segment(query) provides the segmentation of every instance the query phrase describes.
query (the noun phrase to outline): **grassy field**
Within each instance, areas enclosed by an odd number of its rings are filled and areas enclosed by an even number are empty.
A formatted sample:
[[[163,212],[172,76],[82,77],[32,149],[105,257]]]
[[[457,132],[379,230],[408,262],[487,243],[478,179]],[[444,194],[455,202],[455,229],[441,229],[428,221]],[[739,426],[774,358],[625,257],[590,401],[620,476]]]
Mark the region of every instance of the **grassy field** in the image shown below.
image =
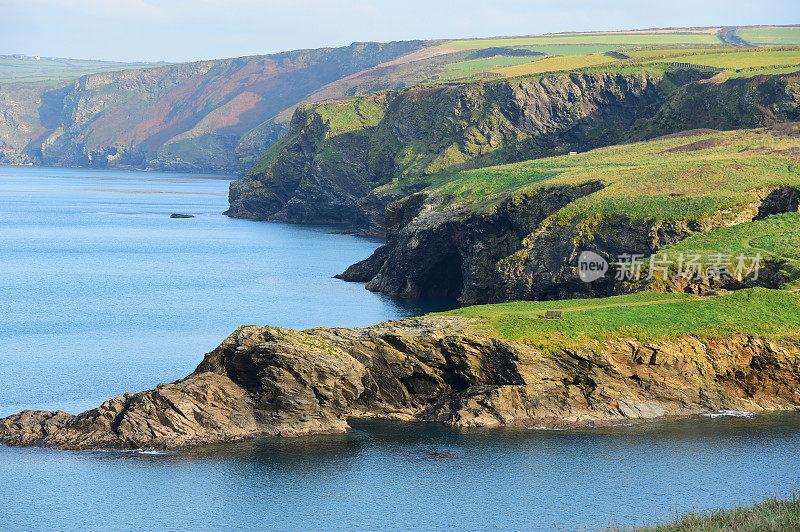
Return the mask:
[[[791,27],[770,27],[748,28],[743,28],[737,31],[737,35],[743,39],[754,44],[792,44],[796,45],[800,44],[800,26],[795,26]]]
[[[670,47],[658,47],[626,48],[620,51],[635,60],[651,60],[669,57],[683,57],[698,54],[727,52],[736,50],[736,48],[720,46],[705,46],[701,47],[693,46],[674,46]]]
[[[575,67],[595,71],[660,75],[674,63],[686,63],[723,69],[732,77],[743,77],[767,74],[791,73],[800,70],[800,48],[748,48],[690,47],[654,47],[650,48],[623,48],[617,51],[630,57],[632,59],[612,61],[595,67]]]
[[[537,61],[520,64],[503,68],[495,69],[492,71],[508,77],[513,77],[562,71],[566,71],[608,64],[616,61],[616,59],[607,55],[601,54],[588,54],[586,55],[555,57],[551,57]]]
[[[328,126],[328,136],[333,136],[374,126],[384,117],[385,107],[379,100],[381,96],[371,95],[350,100],[340,101],[327,101],[316,106],[316,110]],[[341,112],[344,108],[348,112]]]
[[[573,45],[568,44],[564,45],[534,46],[523,47],[528,49],[552,56],[567,56],[582,55],[598,53],[602,53],[622,48],[622,45],[613,45],[602,44],[598,45],[590,44],[586,45],[578,44]]]
[[[800,48],[792,50],[766,50],[730,51],[719,53],[703,53],[677,58],[662,59],[659,61],[670,62],[679,62],[703,65],[726,69],[764,69],[789,66],[800,66]]]
[[[782,499],[770,498],[758,504],[727,510],[721,510],[710,512],[692,512],[679,517],[673,522],[633,529],[637,532],[725,532],[766,531],[775,532],[800,530],[800,500],[795,495],[788,499]]]
[[[469,60],[451,63],[444,66],[445,72],[439,75],[440,80],[449,80],[467,78],[486,72],[492,72],[501,74],[505,76],[515,76],[536,73],[544,73],[593,66],[613,61],[611,57],[601,55],[605,52],[619,49],[621,45],[551,45],[549,46],[528,46],[515,48],[535,51],[545,55],[541,56],[506,56],[500,55],[490,58]],[[532,63],[541,61],[547,59],[540,68]]]
[[[529,301],[467,307],[435,315],[451,315],[475,318],[478,327],[488,332],[510,340],[520,341],[548,351],[568,347],[590,346],[609,339],[634,338],[644,341],[654,341],[690,335],[708,338],[718,338],[738,334],[760,335],[774,338],[797,337],[800,330],[800,294],[785,291],[755,288],[742,290],[714,298],[705,298],[683,294],[648,292],[605,298],[536,302]],[[562,311],[562,318],[555,320],[542,319],[546,311]]]
[[[669,139],[602,148],[575,155],[559,156],[434,176],[428,190],[452,198],[451,203],[472,206],[476,209],[490,208],[512,194],[534,190],[542,186],[575,185],[594,180],[604,183],[605,189],[574,202],[553,216],[565,220],[573,219],[596,220],[603,217],[624,215],[634,219],[657,220],[703,219],[725,208],[734,209],[755,200],[753,189],[781,185],[800,185],[800,168],[792,159],[793,150],[800,149],[800,139],[766,130],[743,130]]]
[[[796,73],[800,71],[800,67],[796,66],[790,66],[788,67],[776,67],[748,70],[744,70],[740,72],[736,72],[730,73],[730,77],[733,78],[750,77],[760,75],[769,75],[792,74]]]
[[[603,45],[577,45],[523,46],[518,47],[542,52],[552,57],[538,60],[506,57],[494,60],[464,61],[451,64],[440,78],[446,80],[468,78],[482,72],[490,71],[508,77],[538,76],[568,71],[612,72],[660,76],[675,63],[686,63],[723,69],[731,76],[740,77],[768,74],[788,73],[800,70],[800,47],[785,47],[740,48],[722,46],[718,45],[653,45],[649,46]],[[621,57],[606,52],[619,52]]]
[[[115,71],[133,68],[143,68],[151,66],[162,65],[166,63],[151,64],[145,63],[130,63],[54,58],[41,58],[37,61],[34,57],[20,56],[0,56],[0,83],[24,82],[29,83],[45,83],[62,81],[76,78],[86,74],[108,71]]]
[[[446,72],[440,75],[440,79],[453,79],[472,76],[479,73],[495,70],[499,68],[523,64],[540,60],[545,56],[522,56],[518,57],[508,56],[495,56],[495,57],[465,61],[451,64],[446,66]]]
[[[449,47],[464,49],[479,49],[492,47],[515,46],[524,46],[578,44],[650,45],[687,44],[721,44],[719,39],[714,33],[635,33],[615,32],[603,34],[564,34],[535,36],[461,40],[450,41],[445,44]]]

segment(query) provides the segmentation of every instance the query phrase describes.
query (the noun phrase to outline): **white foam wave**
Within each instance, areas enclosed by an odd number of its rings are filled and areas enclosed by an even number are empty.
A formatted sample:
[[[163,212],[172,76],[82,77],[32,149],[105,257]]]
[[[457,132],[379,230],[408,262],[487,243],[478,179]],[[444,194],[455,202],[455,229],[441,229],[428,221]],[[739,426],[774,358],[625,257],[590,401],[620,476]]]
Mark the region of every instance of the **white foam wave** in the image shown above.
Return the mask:
[[[710,412],[703,414],[706,417],[712,418],[727,417],[736,417],[749,418],[754,416],[756,412],[748,411],[726,410],[722,410],[714,412]]]

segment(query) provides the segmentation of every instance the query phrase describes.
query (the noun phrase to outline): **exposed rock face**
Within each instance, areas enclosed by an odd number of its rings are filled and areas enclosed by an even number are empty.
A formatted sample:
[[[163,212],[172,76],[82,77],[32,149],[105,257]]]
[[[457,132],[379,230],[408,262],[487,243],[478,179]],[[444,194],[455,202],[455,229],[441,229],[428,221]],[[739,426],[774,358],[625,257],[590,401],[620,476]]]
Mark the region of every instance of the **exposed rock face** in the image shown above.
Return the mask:
[[[497,264],[523,247],[523,240],[549,216],[579,198],[600,190],[602,186],[598,181],[575,187],[552,187],[509,199],[490,212],[477,214],[461,209],[441,209],[441,198],[419,193],[390,205],[387,211],[387,243],[368,259],[351,267],[338,277],[350,281],[368,281],[367,289],[407,297],[441,297],[458,299],[465,304],[500,299],[493,294],[497,289]]]
[[[673,92],[650,118],[637,124],[631,132],[631,138],[639,140],[690,129],[703,128],[726,130],[753,128],[782,121],[794,121],[800,119],[800,83],[796,74],[780,76],[757,76],[750,78],[734,78],[718,84],[711,79],[687,84]]]
[[[588,426],[728,409],[756,411],[799,407],[800,343],[739,336],[720,340],[688,338],[651,345],[628,339],[610,342],[600,348],[541,352],[527,345],[488,337],[472,330],[468,320],[457,318],[423,318],[382,324],[367,328],[318,328],[300,332],[281,328],[252,326],[240,328],[205,358],[192,375],[173,384],[162,384],[154,390],[113,398],[98,408],[76,416],[61,412],[28,411],[0,420],[0,441],[13,445],[42,445],[76,449],[107,448],[151,448],[170,449],[265,435],[289,436],[347,430],[347,417],[374,417],[441,422],[461,426],[490,426],[505,425]]]

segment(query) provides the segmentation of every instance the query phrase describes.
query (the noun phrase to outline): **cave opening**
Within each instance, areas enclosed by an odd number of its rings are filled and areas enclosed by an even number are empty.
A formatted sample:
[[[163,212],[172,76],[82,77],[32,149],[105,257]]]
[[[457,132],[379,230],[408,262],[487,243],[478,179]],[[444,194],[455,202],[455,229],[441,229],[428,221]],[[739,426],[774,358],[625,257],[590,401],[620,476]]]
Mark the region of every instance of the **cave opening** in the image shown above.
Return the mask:
[[[463,258],[457,250],[453,250],[442,256],[429,268],[427,278],[420,280],[420,292],[425,297],[431,297],[453,299],[458,299],[463,291]]]

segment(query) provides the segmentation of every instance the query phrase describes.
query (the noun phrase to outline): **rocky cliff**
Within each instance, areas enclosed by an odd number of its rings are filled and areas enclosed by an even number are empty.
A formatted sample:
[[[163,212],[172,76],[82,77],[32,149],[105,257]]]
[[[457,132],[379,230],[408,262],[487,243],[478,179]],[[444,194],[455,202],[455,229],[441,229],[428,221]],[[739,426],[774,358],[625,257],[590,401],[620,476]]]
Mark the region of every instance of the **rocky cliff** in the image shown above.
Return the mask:
[[[549,217],[577,199],[601,190],[603,186],[599,181],[572,187],[553,187],[515,196],[485,213],[474,213],[467,207],[448,209],[442,208],[443,198],[435,194],[418,193],[391,204],[386,211],[387,242],[369,258],[352,266],[338,277],[347,281],[366,282],[367,289],[405,297],[435,297],[457,299],[464,305],[516,299],[531,299],[529,291],[506,294],[497,267],[498,263],[520,251],[527,243],[526,239]],[[568,245],[565,240],[561,249],[549,249],[537,258],[559,267],[570,258],[563,253]],[[547,288],[558,285],[558,281],[552,279]],[[567,284],[561,283],[561,291],[568,292]]]
[[[456,299],[463,305],[526,300],[550,300],[608,296],[637,290],[647,285],[618,281],[610,274],[588,284],[579,278],[578,261],[582,251],[591,250],[610,262],[625,254],[649,257],[665,246],[679,242],[692,235],[753,220],[769,205],[774,192],[763,191],[760,198],[742,208],[735,217],[712,216],[706,219],[665,221],[632,219],[622,215],[595,224],[550,216],[567,204],[604,188],[598,181],[574,187],[555,187],[513,197],[486,213],[474,213],[467,209],[441,209],[441,197],[419,193],[390,205],[387,211],[387,242],[366,259],[353,265],[337,277],[347,281],[365,282],[368,290],[404,297],[440,297]],[[704,278],[675,284],[670,289],[697,293],[721,288],[736,289],[745,286],[732,279],[714,282]],[[753,286],[780,287],[781,278],[769,275],[769,263]],[[789,196],[796,194],[798,189],[787,187],[776,190]],[[781,212],[798,212],[795,204],[787,203]]]
[[[303,223],[337,223],[349,229],[375,233],[382,231],[385,205],[423,187],[428,176],[456,168],[477,167],[538,157],[621,142],[630,124],[655,112],[650,108],[664,98],[664,79],[644,76],[611,74],[572,74],[532,80],[513,80],[420,87],[298,109],[286,138],[271,148],[245,177],[231,184],[229,216]],[[401,189],[388,194],[379,187],[397,180]]]
[[[282,328],[250,326],[240,328],[205,358],[190,377],[148,391],[112,398],[98,408],[76,416],[61,412],[28,411],[0,420],[0,441],[10,445],[39,445],[73,449],[169,449],[269,435],[290,436],[347,430],[347,417],[370,417],[441,422],[461,426],[525,425],[558,427],[599,425],[721,410],[757,411],[796,408],[800,405],[798,360],[800,345],[796,341],[768,339],[741,335],[723,339],[684,338],[648,343],[632,339],[611,340],[596,348],[560,349],[552,353],[476,331],[470,319],[441,317],[390,322],[366,328],[317,328],[301,332]]]
[[[274,118],[331,83],[395,59],[426,46],[421,40],[389,43],[355,43],[347,47],[292,51],[271,55],[235,58],[93,74],[54,87],[40,84],[3,84],[0,88],[0,163],[107,167],[114,166],[191,171],[238,172],[249,165],[286,130],[286,123]],[[344,96],[333,89],[331,96]],[[405,86],[400,78],[394,86]]]
[[[699,130],[658,140],[580,154],[458,173],[443,185],[431,187],[390,204],[386,210],[386,243],[367,259],[352,266],[336,277],[349,281],[365,282],[367,289],[404,297],[447,297],[466,305],[511,301],[567,299],[606,296],[638,290],[648,285],[617,278],[612,267],[601,277],[590,282],[581,281],[578,262],[583,251],[591,251],[610,264],[627,255],[646,260],[667,246],[715,229],[736,226],[781,213],[797,212],[800,193],[800,173],[796,166],[796,154],[800,152],[800,131],[795,123],[784,123],[778,127],[721,134]],[[695,279],[661,288],[699,293],[717,288],[736,289],[746,285],[729,277],[722,282],[709,284],[705,269]],[[776,260],[775,248],[761,250],[767,261],[755,285],[776,288],[786,281]],[[718,252],[733,253],[724,242],[718,242]],[[646,262],[638,278],[643,280],[648,275]]]
[[[383,233],[384,211],[387,204],[424,188],[444,173],[465,168],[476,168],[645,139],[696,128],[724,130],[756,127],[777,121],[797,119],[800,87],[795,76],[765,76],[731,80],[698,79],[705,75],[695,71],[673,71],[661,77],[598,73],[577,73],[542,77],[417,87],[349,100],[304,107],[296,112],[286,138],[271,148],[245,177],[231,184],[229,216],[303,223],[329,223],[365,233]]]

